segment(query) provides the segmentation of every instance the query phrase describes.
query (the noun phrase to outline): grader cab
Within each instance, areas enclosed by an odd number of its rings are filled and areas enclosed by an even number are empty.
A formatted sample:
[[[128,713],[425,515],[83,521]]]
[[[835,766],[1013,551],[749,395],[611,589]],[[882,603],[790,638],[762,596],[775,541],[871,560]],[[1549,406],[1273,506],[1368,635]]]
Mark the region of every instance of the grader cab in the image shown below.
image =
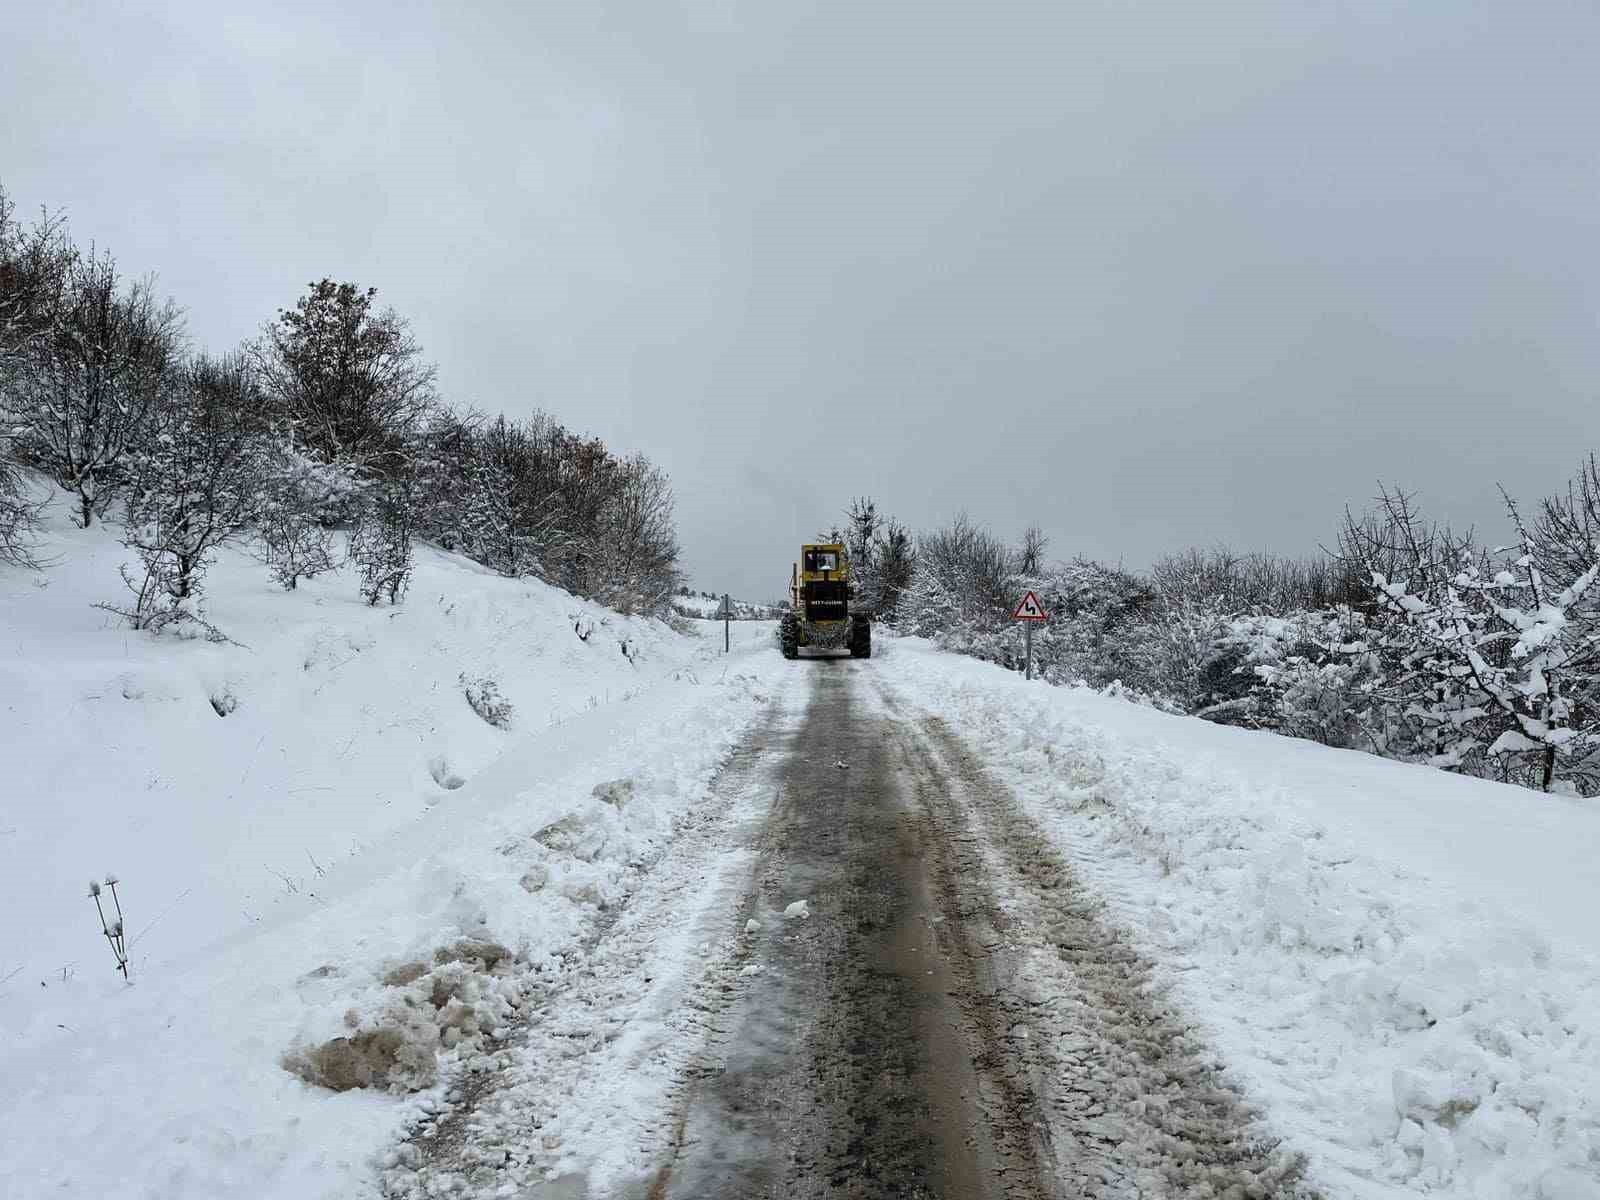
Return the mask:
[[[803,544],[800,561],[792,565],[789,608],[781,620],[780,637],[784,658],[797,659],[801,648],[848,649],[853,658],[871,657],[871,617],[865,610],[852,610],[853,583],[845,546],[839,543]]]

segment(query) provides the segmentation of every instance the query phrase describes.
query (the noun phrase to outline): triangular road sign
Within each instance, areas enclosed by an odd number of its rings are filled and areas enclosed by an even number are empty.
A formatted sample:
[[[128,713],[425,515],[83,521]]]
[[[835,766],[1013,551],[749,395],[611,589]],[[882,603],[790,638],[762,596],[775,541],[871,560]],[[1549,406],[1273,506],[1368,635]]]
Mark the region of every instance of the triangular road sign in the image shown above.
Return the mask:
[[[1043,622],[1048,618],[1033,591],[1028,590],[1017,605],[1012,614],[1013,620]]]

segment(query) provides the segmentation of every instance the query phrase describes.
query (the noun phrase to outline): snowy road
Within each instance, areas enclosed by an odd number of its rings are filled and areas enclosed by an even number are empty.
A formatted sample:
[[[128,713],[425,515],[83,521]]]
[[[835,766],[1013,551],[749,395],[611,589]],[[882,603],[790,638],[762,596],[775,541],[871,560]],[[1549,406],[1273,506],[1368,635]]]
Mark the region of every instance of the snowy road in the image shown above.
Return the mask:
[[[377,612],[326,580],[285,597],[262,588],[253,558],[229,551],[210,578],[244,647],[127,639],[88,607],[123,548],[106,532],[65,530],[78,566],[0,596],[19,637],[6,753],[18,769],[0,821],[0,1112],[0,1200],[41,1196],[184,1200],[482,1196],[611,1200],[727,1194],[1285,1195],[1312,1189],[1334,1200],[1600,1200],[1600,806],[1164,713],[1084,688],[1048,687],[911,637],[883,637],[871,661],[784,661],[761,622],[695,639],[431,552],[418,559],[418,604]],[[78,873],[116,868],[134,921],[132,979],[111,972]],[[516,709],[508,729],[482,720],[462,681],[492,679]]]
[[[406,1165],[387,1174],[390,1195],[434,1195],[459,1184],[482,1196],[675,1198],[724,1197],[1300,1195],[1299,1162],[1274,1145],[1218,1071],[1216,1059],[1153,985],[1149,967],[969,746],[867,664],[821,659],[800,664],[788,692],[723,771],[709,805],[627,904],[596,925],[583,959],[535,1005],[511,1041],[515,1066],[456,1090],[451,1106],[419,1129]]]

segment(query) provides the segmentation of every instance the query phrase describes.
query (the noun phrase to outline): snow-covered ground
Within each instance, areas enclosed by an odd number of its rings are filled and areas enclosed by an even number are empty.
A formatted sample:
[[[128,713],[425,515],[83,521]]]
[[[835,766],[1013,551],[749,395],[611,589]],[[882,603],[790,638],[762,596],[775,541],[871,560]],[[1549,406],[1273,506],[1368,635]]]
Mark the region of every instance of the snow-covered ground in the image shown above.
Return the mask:
[[[1164,974],[1273,1126],[1310,1159],[1311,1177],[1333,1197],[1451,1196],[1490,1200],[1597,1200],[1600,1196],[1600,806],[1162,713],[1085,691],[1052,688],[909,639],[888,641],[874,662],[899,698],[942,715],[1010,786]]]
[[[509,1064],[520,1096],[545,1104],[531,1168],[633,1170],[627,1138],[649,1126],[679,1070],[695,1056],[696,989],[720,988],[740,972],[738,892],[753,860],[748,830],[771,802],[766,767],[802,716],[806,665],[782,661],[766,624],[735,625],[732,657],[716,637],[692,638],[424,548],[405,604],[367,609],[342,573],[282,593],[247,555],[227,552],[209,577],[210,618],[242,646],[135,635],[89,604],[118,598],[122,549],[107,532],[54,525],[47,550],[61,561],[42,575],[0,567],[0,681],[7,788],[0,816],[0,1197],[361,1197],[412,1178],[400,1136],[440,1108],[442,1085],[409,1095],[313,1087],[295,1074],[362,1070],[361,1046],[399,1038],[388,1068],[399,1086]],[[984,759],[1139,944],[1235,1077],[1332,1199],[1431,1195],[1489,1200],[1597,1200],[1600,1173],[1600,807],[1161,713],[1083,691],[1050,688],[911,639],[883,638],[866,666],[907,714],[936,713]],[[132,984],[115,975],[86,885],[116,871],[132,947]],[[559,1072],[537,1078],[493,1037],[514,1007],[537,1001],[553,1014],[534,1039]],[[513,707],[507,728],[490,727],[464,695],[487,679]],[[713,776],[760,718],[765,747],[712,787]],[[349,1062],[316,1056],[342,1044]]]
[[[58,564],[40,575],[0,566],[0,690],[6,709],[0,742],[7,783],[0,819],[0,1163],[0,1196],[354,1196],[375,1190],[374,1153],[392,1141],[420,1104],[361,1089],[335,1094],[309,1086],[280,1065],[286,1052],[392,1025],[400,998],[422,989],[452,996],[422,1029],[407,1068],[419,1072],[484,1051],[486,1029],[660,854],[764,699],[770,630],[746,625],[729,659],[716,640],[680,636],[659,622],[625,618],[535,582],[502,580],[459,558],[421,547],[411,591],[401,607],[366,608],[343,571],[283,593],[246,554],[226,551],[208,577],[209,618],[241,646],[128,632],[90,602],[122,599],[116,564],[129,557],[109,531],[53,522],[46,551]],[[132,955],[130,986],[117,976],[86,886],[115,871]],[[506,728],[491,727],[467,702],[466,689],[488,680],[512,708]],[[519,961],[495,964],[498,945]]]

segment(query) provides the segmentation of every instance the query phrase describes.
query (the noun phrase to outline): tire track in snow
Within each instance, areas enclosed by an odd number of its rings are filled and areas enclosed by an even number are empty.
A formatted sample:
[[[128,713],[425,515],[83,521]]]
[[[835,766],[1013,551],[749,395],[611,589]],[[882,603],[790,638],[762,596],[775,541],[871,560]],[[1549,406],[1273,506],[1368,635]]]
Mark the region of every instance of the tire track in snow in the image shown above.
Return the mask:
[[[769,817],[771,851],[755,881],[754,897],[769,912],[802,895],[811,901],[810,920],[782,927],[763,943],[766,971],[725,1013],[716,1067],[686,1085],[682,1141],[640,1195],[656,1200],[769,1197],[862,1200],[871,1196],[1042,1199],[1043,1125],[1030,1089],[1007,1076],[1015,1058],[1002,1017],[994,1006],[985,933],[936,881],[951,846],[906,762],[904,729],[875,705],[859,664],[820,662],[811,667],[812,701],[783,769],[784,795]]]
[[[602,918],[520,1027],[513,1065],[419,1133],[435,1144],[395,1194],[683,1200],[688,1197],[1048,1197],[1305,1197],[1298,1160],[1277,1151],[1180,1015],[1152,991],[1151,972],[1015,801],[951,732],[848,662],[814,665],[810,704],[798,729],[774,716],[737,753],[716,784],[717,809],[702,811],[621,908]],[[786,922],[777,915],[797,896],[812,899],[811,920]],[[752,915],[763,923],[757,934],[737,933]]]
[[[941,829],[953,855],[935,871],[948,906],[960,911],[972,927],[993,929],[995,1005],[1011,1021],[1013,1057],[998,1070],[1017,1092],[1029,1091],[1046,1116],[1058,1195],[1079,1197],[1212,1196],[1246,1200],[1268,1197],[1311,1197],[1300,1157],[1281,1151],[1184,1018],[1155,988],[1151,969],[1073,875],[1062,857],[1006,790],[987,776],[979,760],[936,716],[919,719],[905,751],[929,816]],[[884,693],[897,712],[907,706]],[[1007,1093],[999,1101],[1017,1107]]]

